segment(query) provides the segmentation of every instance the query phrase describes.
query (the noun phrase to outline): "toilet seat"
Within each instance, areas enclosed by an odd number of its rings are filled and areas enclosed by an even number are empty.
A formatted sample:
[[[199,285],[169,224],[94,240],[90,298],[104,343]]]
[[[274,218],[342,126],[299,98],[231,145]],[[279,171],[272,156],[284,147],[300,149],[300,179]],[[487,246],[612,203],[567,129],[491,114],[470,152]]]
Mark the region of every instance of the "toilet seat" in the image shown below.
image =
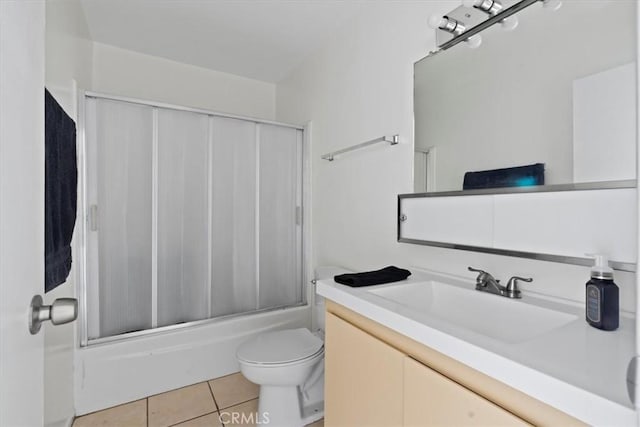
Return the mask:
[[[274,366],[299,362],[316,357],[324,351],[324,342],[305,328],[287,330],[264,333],[244,343],[238,348],[237,355],[239,361],[249,364],[266,365]]]

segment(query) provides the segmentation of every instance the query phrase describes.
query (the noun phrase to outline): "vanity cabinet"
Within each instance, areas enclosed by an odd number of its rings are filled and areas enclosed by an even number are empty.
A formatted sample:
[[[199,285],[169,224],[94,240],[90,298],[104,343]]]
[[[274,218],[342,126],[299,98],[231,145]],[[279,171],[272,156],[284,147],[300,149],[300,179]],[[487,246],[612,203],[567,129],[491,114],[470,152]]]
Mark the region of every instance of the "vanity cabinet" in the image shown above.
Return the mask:
[[[325,348],[325,420],[326,426],[507,426],[548,425],[576,426],[585,424],[570,416],[434,350],[330,301],[327,300]]]
[[[530,425],[518,417],[482,397],[457,383],[409,357],[405,357],[404,364],[404,393],[403,424],[407,426],[525,426]]]
[[[325,375],[325,407],[332,409],[325,412],[325,426],[394,426],[402,424],[403,413],[403,366],[405,355],[399,351],[350,324],[331,314],[327,314],[326,321],[325,350],[325,371],[331,375]]]

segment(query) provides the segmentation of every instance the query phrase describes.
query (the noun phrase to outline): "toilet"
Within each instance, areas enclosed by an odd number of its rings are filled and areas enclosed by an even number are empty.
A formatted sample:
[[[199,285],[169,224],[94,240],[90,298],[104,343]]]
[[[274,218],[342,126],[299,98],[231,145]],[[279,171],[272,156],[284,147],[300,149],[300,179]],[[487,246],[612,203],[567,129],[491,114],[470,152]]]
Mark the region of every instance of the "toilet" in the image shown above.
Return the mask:
[[[323,418],[324,414],[324,304],[322,296],[314,295],[313,308],[313,333],[307,328],[290,329],[263,333],[243,343],[238,347],[237,356],[242,374],[250,381],[260,386],[258,416],[261,424],[282,427],[301,427]],[[324,267],[316,269],[316,280],[344,273],[346,270],[336,267]]]

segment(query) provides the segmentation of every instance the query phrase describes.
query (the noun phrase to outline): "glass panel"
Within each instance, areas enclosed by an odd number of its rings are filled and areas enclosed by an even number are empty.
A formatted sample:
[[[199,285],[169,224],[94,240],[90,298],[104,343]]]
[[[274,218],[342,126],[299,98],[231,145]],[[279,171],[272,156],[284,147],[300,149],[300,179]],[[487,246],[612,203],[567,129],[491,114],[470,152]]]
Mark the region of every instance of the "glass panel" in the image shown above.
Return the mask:
[[[217,117],[211,118],[212,140],[212,283],[211,300],[212,316],[217,316],[250,311],[257,308],[256,284],[256,126],[253,122]]]
[[[258,125],[254,122],[111,100],[86,98],[86,159],[88,228],[87,239],[87,317],[88,339],[94,339],[225,315],[249,312],[259,309],[297,304],[303,300],[301,273],[302,257],[301,249],[302,229],[297,222],[297,207],[301,205],[302,131],[273,125]]]
[[[98,331],[101,337],[150,328],[152,319],[151,301],[152,289],[151,235],[152,187],[152,151],[153,121],[151,108],[128,103],[106,100],[90,100],[87,121],[87,146],[95,153],[97,200],[96,230],[88,232],[96,233],[98,238],[99,286],[89,286],[87,290],[89,300],[97,301],[100,316],[89,316],[95,324],[89,326],[90,331]]]
[[[259,168],[260,190],[259,201],[260,205],[259,268],[260,273],[259,300],[259,308],[294,304],[302,301],[302,286],[299,257],[300,246],[299,229],[296,223],[296,219],[301,179],[298,175],[301,141],[298,130],[270,125],[260,125],[259,136]]]
[[[163,326],[207,318],[209,314],[208,301],[209,280],[208,263],[208,117],[202,114],[162,109],[158,109],[158,203],[157,266],[158,270],[157,287],[157,326]]]

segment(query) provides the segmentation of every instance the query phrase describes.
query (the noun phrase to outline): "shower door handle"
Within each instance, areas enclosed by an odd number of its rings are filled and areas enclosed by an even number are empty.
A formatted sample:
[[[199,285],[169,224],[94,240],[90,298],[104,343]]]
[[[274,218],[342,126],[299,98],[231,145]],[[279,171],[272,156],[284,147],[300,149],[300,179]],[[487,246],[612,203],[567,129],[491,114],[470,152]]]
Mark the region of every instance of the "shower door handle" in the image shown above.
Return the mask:
[[[29,330],[31,334],[37,334],[41,328],[42,322],[49,320],[55,325],[59,325],[71,322],[77,319],[78,311],[78,303],[76,298],[58,298],[50,305],[44,305],[41,295],[35,295],[32,299],[30,307],[29,320]]]

